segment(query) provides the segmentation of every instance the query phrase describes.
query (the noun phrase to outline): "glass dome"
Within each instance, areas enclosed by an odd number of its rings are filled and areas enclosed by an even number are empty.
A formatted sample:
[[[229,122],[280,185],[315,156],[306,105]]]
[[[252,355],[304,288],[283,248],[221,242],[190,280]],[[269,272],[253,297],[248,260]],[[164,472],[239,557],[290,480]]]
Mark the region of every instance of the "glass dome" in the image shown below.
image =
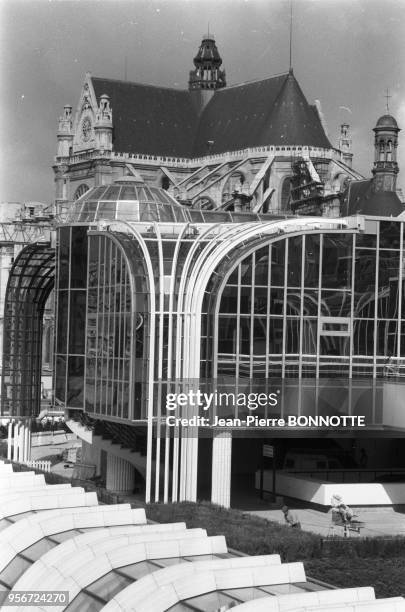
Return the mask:
[[[84,223],[90,223],[101,220],[119,220],[131,222],[188,222],[188,217],[184,208],[171,196],[161,188],[150,186],[134,177],[123,177],[108,185],[95,187],[89,190],[73,203],[63,220],[67,222]]]

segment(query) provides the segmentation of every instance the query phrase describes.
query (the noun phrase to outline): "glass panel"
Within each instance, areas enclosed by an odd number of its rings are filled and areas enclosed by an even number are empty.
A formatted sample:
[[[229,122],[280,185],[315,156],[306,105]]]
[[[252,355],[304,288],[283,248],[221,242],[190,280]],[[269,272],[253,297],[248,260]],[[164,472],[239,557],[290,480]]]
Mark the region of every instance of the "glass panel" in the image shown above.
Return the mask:
[[[66,369],[67,361],[66,357],[57,356],[56,359],[55,385],[55,394],[58,399],[63,403],[65,403],[66,383]]]
[[[191,612],[189,611],[194,609],[188,606],[187,605],[187,604],[180,602],[170,608],[170,612]]]
[[[304,285],[307,287],[317,287],[319,282],[319,252],[320,236],[316,235],[306,235],[305,239],[304,262]]]
[[[252,587],[243,588],[231,589],[224,590],[224,593],[232,597],[237,599],[242,602],[248,601],[264,597],[268,597],[268,593],[267,593],[262,590],[258,588]]]
[[[82,591],[79,595],[77,595],[69,605],[65,608],[66,612],[97,612],[105,606],[106,602],[100,601],[96,599],[91,595]]]
[[[124,574],[133,580],[138,580],[144,576],[156,571],[158,567],[154,564],[147,561],[142,562],[133,564],[122,567],[119,569],[120,573]]]
[[[375,282],[376,278],[376,254],[374,250],[364,250],[356,249],[355,261],[354,298],[354,317],[366,318],[374,316]]]
[[[366,234],[359,234],[355,236],[356,243],[356,247],[361,248],[371,248],[375,249],[376,247],[376,235]]]
[[[250,286],[252,282],[252,256],[250,256],[246,258],[241,262],[241,284],[243,285]]]
[[[328,336],[320,336],[320,355],[330,355],[345,356],[349,355],[350,345],[350,337]]]
[[[374,320],[370,319],[355,319],[353,322],[353,353],[356,355],[372,356],[374,352]]]
[[[260,586],[260,588],[270,594],[279,595],[306,592],[306,588],[301,588],[293,584],[289,583],[290,584],[285,584],[265,586]]]
[[[324,289],[337,288],[350,288],[351,280],[352,250],[352,236],[334,236],[325,234],[323,241],[322,281],[322,285]]]
[[[281,240],[274,243],[271,248],[271,259],[272,263],[271,270],[271,283],[273,287],[278,286],[283,288],[285,283],[284,276],[285,252],[285,240]]]
[[[344,317],[350,316],[351,310],[351,292],[347,291],[327,291],[323,290],[321,296],[321,314],[325,316]]]
[[[87,227],[73,227],[72,230],[71,265],[71,287],[75,288],[84,287],[86,286],[87,269]]]
[[[377,321],[377,341],[376,354],[384,356],[384,355],[389,356],[397,354],[398,322],[399,321],[382,320]]]
[[[224,313],[236,313],[238,304],[238,287],[226,286],[223,291],[220,308],[219,312]]]
[[[266,315],[267,311],[268,295],[268,290],[266,286],[266,288],[256,287],[254,294],[254,313]]]
[[[84,372],[84,357],[73,356],[68,358],[68,371],[67,394],[67,404],[72,407],[82,407],[83,405]]]
[[[318,313],[318,298],[319,294],[318,290],[305,289],[303,299],[304,303],[303,304],[303,313],[304,317],[306,316],[315,315],[315,317]]]
[[[85,331],[86,309],[86,291],[71,291],[70,315],[69,336],[69,354],[84,354],[85,348]]]
[[[282,315],[283,313],[284,293],[284,289],[271,289],[270,296],[270,313],[276,315]]]
[[[380,221],[380,248],[395,249],[400,249],[400,237],[401,223],[396,221]]]
[[[253,354],[256,356],[264,356],[266,353],[266,326],[267,322],[265,317],[258,317],[254,317],[253,338]]]
[[[270,331],[269,329],[270,336],[270,343],[269,350],[270,354],[274,353],[278,354],[282,354],[283,350],[283,318],[270,317]]]
[[[287,282],[289,287],[301,287],[301,267],[302,245],[302,236],[298,236],[289,239],[288,254],[288,261]]]
[[[67,288],[69,285],[69,259],[70,237],[70,227],[59,229],[59,288]]]
[[[237,324],[237,319],[234,317],[230,317],[220,316],[218,323],[218,353],[236,353]]]
[[[57,353],[67,354],[67,341],[68,319],[68,291],[59,291],[58,294],[57,334]]]
[[[222,606],[228,606],[233,603],[240,603],[240,601],[226,595],[220,591],[216,591],[218,592],[213,592],[196,597],[185,600],[185,604],[186,603],[194,607],[192,608],[201,612],[216,612]]]
[[[51,539],[57,541],[55,542],[61,543],[76,536],[81,534],[83,532],[76,529],[72,529],[74,530],[70,530],[56,534],[52,534]],[[82,530],[85,531],[87,530]]]
[[[24,550],[22,554],[26,557],[32,561],[35,561],[48,551],[55,547],[57,544],[53,542],[46,538],[43,538],[29,547]]]
[[[286,324],[286,340],[285,353],[299,354],[300,323],[300,319],[297,317],[287,317]]]
[[[129,578],[122,575],[115,571],[111,571],[94,582],[89,586],[87,586],[85,590],[108,601],[114,597],[114,595],[125,588],[134,581]]]
[[[168,567],[173,565],[177,565],[181,563],[184,563],[184,559],[180,557],[174,557],[172,558],[171,558],[154,559],[154,563],[162,567]]]
[[[399,253],[392,251],[380,250],[379,256],[378,283],[378,316],[382,318],[393,318],[398,316],[398,291],[399,269]]]
[[[206,555],[190,555],[182,558],[185,560],[188,561],[211,561],[217,559],[218,559],[218,555],[212,555],[208,554]],[[225,558],[222,555],[221,558]]]
[[[240,312],[243,314],[250,314],[251,312],[252,296],[252,288],[250,287],[241,287],[240,292]]]
[[[268,282],[268,273],[269,251],[269,247],[265,247],[256,251],[255,276],[255,285],[267,286]]]
[[[7,586],[12,587],[22,575],[32,564],[30,561],[24,559],[18,554],[4,569],[0,574],[0,581],[6,584]]]
[[[17,522],[27,517],[37,513],[37,512],[33,510],[30,510],[25,512],[14,515],[8,517],[8,521],[9,520],[13,522]]]

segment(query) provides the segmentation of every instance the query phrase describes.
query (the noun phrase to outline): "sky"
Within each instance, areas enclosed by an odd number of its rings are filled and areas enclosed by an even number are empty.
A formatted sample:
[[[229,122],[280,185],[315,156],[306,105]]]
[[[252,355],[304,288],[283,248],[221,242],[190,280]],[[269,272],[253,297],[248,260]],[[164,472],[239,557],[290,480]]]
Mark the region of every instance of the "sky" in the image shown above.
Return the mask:
[[[188,74],[193,67],[192,60],[207,29],[214,34],[229,84],[264,78],[287,71],[289,66],[289,34],[290,0],[0,0],[0,28],[1,42],[0,65],[0,126],[1,160],[0,201],[39,201],[51,203],[55,197],[52,166],[56,149],[57,121],[66,103],[76,108],[86,72],[109,78],[124,78],[126,68],[128,80],[177,88],[187,88]],[[398,184],[405,189],[405,0],[293,0],[292,62],[295,75],[309,102],[320,99],[332,145],[337,143],[339,124],[346,121],[351,125],[354,156],[353,166],[365,176],[370,176],[373,160],[373,128],[379,116],[386,112],[385,92],[389,89],[389,110],[404,130],[400,133],[398,157],[400,169]]]

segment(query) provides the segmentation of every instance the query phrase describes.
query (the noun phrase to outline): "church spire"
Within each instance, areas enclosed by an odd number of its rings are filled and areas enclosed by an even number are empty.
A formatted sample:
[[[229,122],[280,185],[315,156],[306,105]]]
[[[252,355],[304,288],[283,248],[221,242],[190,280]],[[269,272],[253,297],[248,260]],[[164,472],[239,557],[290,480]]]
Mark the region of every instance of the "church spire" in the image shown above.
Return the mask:
[[[222,60],[219,53],[212,33],[208,33],[203,37],[202,42],[194,59],[195,70],[190,71],[189,86],[189,91],[198,90],[215,90],[226,86],[225,71],[220,69],[222,64]]]

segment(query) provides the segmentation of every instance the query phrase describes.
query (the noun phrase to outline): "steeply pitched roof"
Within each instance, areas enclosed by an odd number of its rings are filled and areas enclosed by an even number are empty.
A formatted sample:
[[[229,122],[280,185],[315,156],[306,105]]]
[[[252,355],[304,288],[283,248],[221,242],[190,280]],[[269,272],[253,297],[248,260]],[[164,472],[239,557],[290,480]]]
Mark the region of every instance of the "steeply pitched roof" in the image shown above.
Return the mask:
[[[192,147],[195,131],[197,116],[188,91],[151,86],[123,81],[97,78],[93,77],[92,81],[97,99],[103,94],[108,94],[113,114],[113,142],[114,150],[118,152],[139,153],[167,156],[188,157]]]
[[[216,91],[198,118],[189,91],[163,88],[107,79],[91,78],[97,98],[104,94],[109,96],[113,114],[114,134],[113,146],[116,151],[185,157],[201,156],[210,153],[219,153],[251,147],[270,145],[278,146],[289,145],[315,146],[331,148],[315,107],[309,105],[294,75],[290,73],[254,82],[223,88]]]
[[[397,216],[405,210],[396,192],[388,191],[375,191],[373,178],[368,180],[353,181],[349,184],[348,188],[344,195],[342,205],[342,215],[351,215],[358,214],[378,216]]]

